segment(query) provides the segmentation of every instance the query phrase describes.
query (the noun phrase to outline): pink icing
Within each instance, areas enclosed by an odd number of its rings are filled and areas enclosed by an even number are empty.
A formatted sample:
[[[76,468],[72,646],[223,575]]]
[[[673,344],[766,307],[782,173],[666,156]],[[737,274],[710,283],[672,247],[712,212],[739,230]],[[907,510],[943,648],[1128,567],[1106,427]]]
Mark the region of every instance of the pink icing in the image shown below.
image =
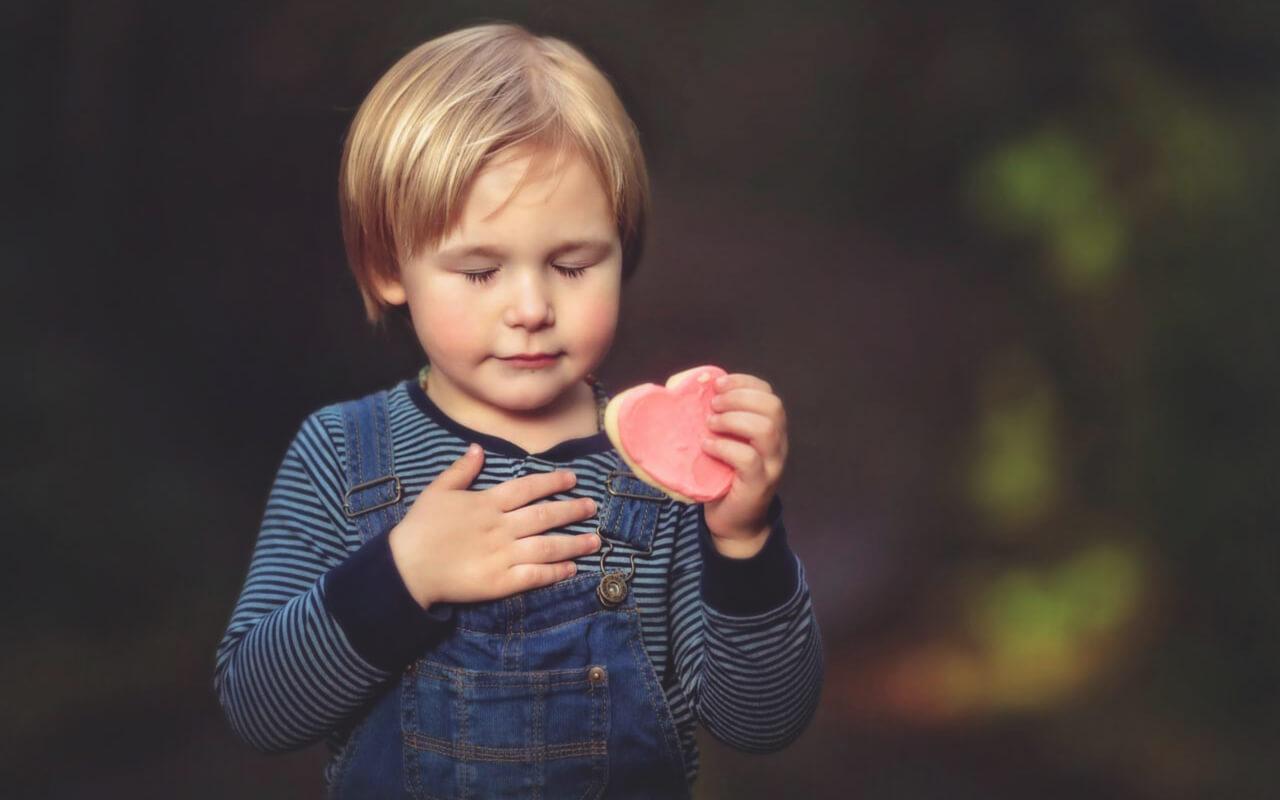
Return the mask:
[[[698,502],[717,499],[729,490],[734,474],[733,467],[705,453],[701,445],[702,439],[714,436],[704,422],[711,411],[710,401],[715,395],[714,380],[727,373],[719,367],[705,366],[690,372],[672,389],[648,383],[629,391],[621,400],[617,419],[619,435],[629,458],[655,480],[677,493]]]

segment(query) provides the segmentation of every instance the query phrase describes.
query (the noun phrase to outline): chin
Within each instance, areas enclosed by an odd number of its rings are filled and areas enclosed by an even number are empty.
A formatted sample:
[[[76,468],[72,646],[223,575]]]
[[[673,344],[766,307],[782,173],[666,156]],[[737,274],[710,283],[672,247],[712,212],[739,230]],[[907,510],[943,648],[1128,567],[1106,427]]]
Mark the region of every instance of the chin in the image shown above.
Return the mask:
[[[511,410],[528,411],[535,411],[548,406],[572,388],[572,383],[567,383],[561,380],[548,380],[536,385],[529,385],[521,387],[505,387],[505,391],[498,392],[503,404]]]

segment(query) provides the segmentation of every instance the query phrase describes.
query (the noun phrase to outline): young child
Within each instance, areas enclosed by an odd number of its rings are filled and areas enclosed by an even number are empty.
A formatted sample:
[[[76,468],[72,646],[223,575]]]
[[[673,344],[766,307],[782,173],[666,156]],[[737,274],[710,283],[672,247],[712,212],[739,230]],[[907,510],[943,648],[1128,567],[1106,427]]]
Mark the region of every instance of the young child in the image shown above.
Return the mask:
[[[354,117],[343,152],[339,198],[349,259],[372,323],[403,306],[430,363],[418,375],[362,398],[326,406],[306,417],[288,447],[269,495],[246,581],[217,652],[215,688],[232,729],[259,751],[281,753],[324,739],[333,754],[324,773],[330,797],[688,797],[698,770],[695,721],[732,747],[752,753],[778,750],[797,738],[814,713],[823,676],[821,641],[801,563],[787,544],[777,490],[787,453],[785,411],[766,381],[732,373],[718,387],[707,451],[736,470],[731,492],[709,504],[679,503],[630,474],[601,427],[608,392],[594,376],[616,332],[622,282],[638,265],[648,199],[647,177],[637,133],[606,77],[572,46],[505,23],[460,29],[416,47],[378,81]]]

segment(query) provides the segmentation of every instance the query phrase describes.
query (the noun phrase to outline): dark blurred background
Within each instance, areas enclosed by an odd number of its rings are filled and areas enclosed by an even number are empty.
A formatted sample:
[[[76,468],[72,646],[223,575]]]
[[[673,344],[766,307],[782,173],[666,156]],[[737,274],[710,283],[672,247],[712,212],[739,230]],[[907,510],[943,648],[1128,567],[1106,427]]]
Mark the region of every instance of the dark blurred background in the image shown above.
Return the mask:
[[[742,756],[705,735],[697,797],[1024,798],[1274,798],[1280,722],[1276,501],[1280,178],[1280,5],[1250,2],[627,3],[453,2],[21,2],[5,4],[4,269],[5,443],[1,783],[12,797],[317,798],[324,748],[264,757],[232,737],[212,691],[214,652],[239,591],[274,471],[302,418],[322,405],[368,393],[412,375],[424,360],[413,339],[371,331],[343,259],[334,192],[343,133],[375,78],[416,43],[468,23],[507,19],[578,44],[611,76],[640,127],[652,170],[655,212],[645,260],[626,290],[620,336],[601,376],[613,392],[705,362],[769,379],[789,409],[791,456],[782,490],[792,544],[804,562],[826,645],[826,684],[817,720],[795,745],[773,756]]]

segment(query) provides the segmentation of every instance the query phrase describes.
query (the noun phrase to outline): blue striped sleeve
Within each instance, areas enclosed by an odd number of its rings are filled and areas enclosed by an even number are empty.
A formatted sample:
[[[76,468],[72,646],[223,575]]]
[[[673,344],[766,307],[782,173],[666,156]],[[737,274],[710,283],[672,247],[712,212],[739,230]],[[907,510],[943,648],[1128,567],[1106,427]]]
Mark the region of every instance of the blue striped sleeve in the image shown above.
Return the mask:
[[[738,750],[759,753],[777,751],[787,746],[803,732],[815,713],[823,680],[822,644],[801,562],[787,544],[779,504],[771,515],[774,525],[764,549],[751,559],[733,559],[720,555],[709,542],[700,504],[688,508],[679,534],[682,552],[674,561],[681,566],[672,575],[672,648],[677,677],[700,723],[717,739]],[[757,598],[749,591],[754,579]]]
[[[326,579],[349,555],[340,511],[334,498],[340,496],[342,468],[331,438],[317,412],[306,419],[287,449],[271,489],[245,582],[216,655],[214,686],[224,712],[235,734],[262,752],[283,752],[313,743],[350,718],[391,675],[361,654],[326,603]]]

